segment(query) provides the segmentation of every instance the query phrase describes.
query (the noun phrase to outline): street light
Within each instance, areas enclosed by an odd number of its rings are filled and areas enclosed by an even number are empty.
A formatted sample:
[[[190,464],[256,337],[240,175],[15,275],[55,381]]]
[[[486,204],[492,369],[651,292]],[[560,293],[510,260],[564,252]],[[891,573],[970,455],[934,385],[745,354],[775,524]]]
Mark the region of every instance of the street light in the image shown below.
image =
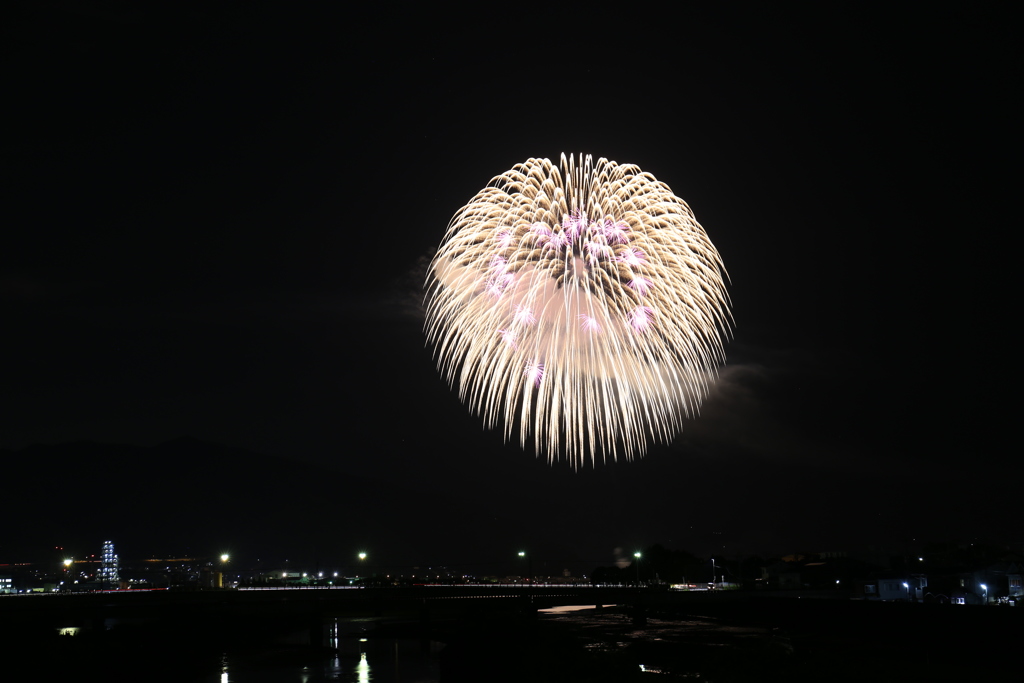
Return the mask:
[[[712,587],[713,589],[716,585],[716,567],[715,562],[713,558],[711,558],[712,568]]]
[[[638,587],[640,583],[639,573],[639,569],[641,554],[640,552],[635,552],[634,556],[636,559],[637,581]]]
[[[528,557],[526,551],[519,551],[517,555],[521,558],[527,558],[528,571],[526,579],[528,583],[532,584],[533,580],[532,573],[532,555]]]
[[[357,554],[361,564],[360,574],[365,572],[365,561],[367,557],[367,552],[361,552]]]
[[[216,588],[223,588],[224,584],[224,566],[228,561],[230,556],[226,553],[220,554],[220,559],[222,566],[220,570],[215,573]]]
[[[980,587],[985,591],[984,596],[983,604],[987,604],[987,585],[985,584],[980,584]]]
[[[64,573],[65,580],[69,579],[69,571],[73,562],[74,561],[70,558],[63,559]],[[66,583],[63,580],[61,583]]]

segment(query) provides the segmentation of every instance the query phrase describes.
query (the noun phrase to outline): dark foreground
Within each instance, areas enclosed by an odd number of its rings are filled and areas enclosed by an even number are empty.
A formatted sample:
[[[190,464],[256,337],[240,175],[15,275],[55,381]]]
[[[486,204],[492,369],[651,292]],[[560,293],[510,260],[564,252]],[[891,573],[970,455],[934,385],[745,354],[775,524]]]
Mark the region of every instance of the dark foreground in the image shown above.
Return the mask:
[[[3,649],[0,680],[121,681],[245,681],[247,677],[220,673],[226,652],[251,672],[263,666],[296,673],[285,680],[352,680],[322,664],[354,650],[349,646],[359,640],[419,643],[435,662],[437,677],[396,667],[383,676],[380,669],[366,680],[408,682],[437,680],[443,683],[526,681],[606,682],[696,680],[712,682],[793,680],[864,681],[955,681],[1020,680],[1024,671],[1019,649],[1024,611],[1014,608],[881,603],[746,596],[696,597],[661,605],[653,601],[568,613],[504,612],[397,616],[367,619],[354,629],[349,621],[321,643],[309,643],[310,624],[292,620],[268,621],[250,618],[229,623],[208,619],[123,622],[61,636],[55,629],[24,628],[6,621],[0,630]],[[278,666],[284,661],[293,663],[291,670]]]

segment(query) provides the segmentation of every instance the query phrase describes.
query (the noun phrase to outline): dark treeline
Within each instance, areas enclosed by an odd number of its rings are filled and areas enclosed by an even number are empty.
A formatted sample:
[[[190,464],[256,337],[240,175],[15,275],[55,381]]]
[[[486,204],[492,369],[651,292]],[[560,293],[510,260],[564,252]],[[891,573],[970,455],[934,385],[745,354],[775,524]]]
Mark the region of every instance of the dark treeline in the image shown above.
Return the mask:
[[[753,555],[745,558],[699,557],[685,550],[667,548],[657,543],[640,553],[640,558],[626,557],[614,566],[599,566],[589,575],[593,583],[664,585],[679,584],[727,584],[733,587],[779,587],[781,575],[799,576],[799,584],[808,588],[848,586],[860,578],[926,575],[941,583],[941,577],[966,578],[968,574],[986,571],[1015,574],[1024,564],[1024,556],[1016,544],[996,544],[980,542],[923,543],[912,551],[909,545],[901,552],[893,552],[894,548],[830,553],[797,553],[769,558]]]
[[[594,583],[643,583],[666,584],[711,582],[715,580],[737,582],[747,578],[752,579],[759,577],[765,560],[755,555],[740,562],[715,559],[713,565],[712,558],[700,558],[685,550],[669,549],[660,544],[656,544],[641,553],[639,560],[629,557],[629,563],[624,566],[605,566],[594,568],[591,577]]]

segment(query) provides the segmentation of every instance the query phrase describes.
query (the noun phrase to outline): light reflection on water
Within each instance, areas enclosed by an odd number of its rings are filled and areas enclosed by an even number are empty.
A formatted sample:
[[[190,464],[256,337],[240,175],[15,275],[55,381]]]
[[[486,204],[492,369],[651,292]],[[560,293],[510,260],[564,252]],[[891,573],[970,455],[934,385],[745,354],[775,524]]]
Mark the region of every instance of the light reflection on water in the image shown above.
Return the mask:
[[[282,640],[279,647],[250,652],[226,653],[221,659],[220,672],[196,678],[197,683],[277,683],[281,681],[293,681],[300,683],[439,683],[438,655],[442,643],[409,639],[359,637],[372,626],[373,620],[350,620],[338,619],[325,624],[325,644],[329,649],[323,655],[297,646],[308,640],[308,633],[297,633]]]
[[[590,612],[596,608],[601,609],[617,606],[612,604],[602,605],[585,604],[587,605],[566,605],[547,608],[537,610],[539,614],[565,614],[584,611]]]
[[[677,679],[695,678],[708,681],[701,667],[722,657],[742,657],[751,652],[761,653],[773,640],[771,628],[730,624],[713,617],[691,615],[686,617],[661,619],[650,615],[640,625],[633,620],[632,612],[629,608],[595,609],[592,605],[585,609],[564,608],[542,611],[545,620],[570,626],[585,650],[600,657],[630,653],[640,660],[637,664],[640,673],[668,676]],[[773,644],[781,652],[786,643],[780,641]]]
[[[356,670],[358,677],[358,683],[370,683],[371,679],[370,673],[370,669],[365,652],[360,656],[360,661],[356,668]]]
[[[763,627],[729,625],[711,617],[697,616],[682,618],[661,619],[654,617],[648,618],[645,626],[632,623],[631,616],[622,610],[594,610],[594,605],[585,610],[540,610],[548,614],[546,618],[553,621],[576,624],[584,636],[606,645],[613,644],[622,647],[637,641],[656,642],[666,640],[674,641],[697,638],[713,644],[726,644],[738,639],[761,638],[770,635],[771,630]]]

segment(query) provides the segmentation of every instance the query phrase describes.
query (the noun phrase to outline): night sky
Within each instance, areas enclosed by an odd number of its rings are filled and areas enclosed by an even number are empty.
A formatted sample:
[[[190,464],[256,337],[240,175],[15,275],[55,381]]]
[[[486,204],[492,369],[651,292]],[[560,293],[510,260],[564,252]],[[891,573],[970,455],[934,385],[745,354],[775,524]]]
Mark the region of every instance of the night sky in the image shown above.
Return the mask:
[[[526,529],[489,539],[497,552],[531,543],[597,562],[656,543],[705,555],[781,554],[976,538],[1019,542],[1019,456],[1008,436],[1015,414],[1012,350],[1006,348],[1010,268],[1000,267],[1020,222],[1007,197],[1020,165],[1009,20],[992,9],[938,4],[914,14],[869,14],[859,5],[837,5],[820,14],[776,9],[681,9],[671,17],[641,5],[534,12],[512,5],[460,15],[424,6],[314,15],[284,4],[246,3],[244,9],[140,9],[133,4],[22,2],[0,29],[5,110],[0,247],[0,450],[13,459],[28,445],[85,441],[153,447],[181,436],[331,468],[341,482],[354,475],[458,505],[475,519],[515,519]],[[564,462],[551,466],[481,427],[439,377],[422,334],[424,270],[453,214],[495,175],[532,156],[556,159],[562,152],[602,156],[648,170],[689,203],[727,264],[736,324],[719,384],[681,436],[638,461],[573,472]],[[137,487],[154,474],[144,466],[110,468],[119,487]],[[404,497],[377,503],[401,513]]]

